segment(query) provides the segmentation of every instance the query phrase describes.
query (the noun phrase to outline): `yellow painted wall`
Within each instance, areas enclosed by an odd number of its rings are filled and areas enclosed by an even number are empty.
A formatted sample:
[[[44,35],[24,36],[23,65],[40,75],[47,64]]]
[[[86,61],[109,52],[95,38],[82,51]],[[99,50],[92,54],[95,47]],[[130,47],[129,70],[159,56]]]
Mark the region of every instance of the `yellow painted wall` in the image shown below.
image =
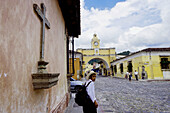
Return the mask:
[[[72,77],[77,80],[80,79],[81,79],[80,72],[80,59],[78,58],[74,58],[74,68],[75,72],[73,76]],[[72,64],[72,58],[69,58],[69,62],[70,66],[69,64],[69,69],[70,73],[73,73]],[[80,78],[77,78],[77,75],[78,73]]]
[[[107,55],[111,53],[109,52],[111,51],[107,50],[100,49],[99,51],[100,55]]]
[[[133,78],[135,78],[134,73],[135,70],[137,70],[139,74],[139,77],[141,80],[142,66],[145,66],[145,70],[147,73],[148,79],[163,79],[163,74],[161,70],[161,68],[160,61],[161,61],[159,56],[151,56],[151,59],[150,56],[141,56],[139,57],[138,57],[131,59],[133,67],[132,70],[133,68],[132,75],[133,73]],[[117,76],[120,77],[124,77],[124,76],[126,73],[128,69],[127,67],[128,61],[125,60],[125,61],[120,62],[123,63],[123,74],[121,74],[120,70],[120,66],[119,62],[117,65],[116,63],[117,67]]]
[[[113,62],[111,61],[116,60],[116,56],[110,56],[110,62]]]
[[[83,53],[83,49],[78,49],[75,51],[82,53]]]
[[[116,54],[115,49],[110,49],[110,54]]]
[[[82,51],[83,55],[94,55],[94,53],[95,53],[93,49],[91,50],[84,50]],[[78,50],[78,52],[79,52],[79,51]]]
[[[135,70],[139,73],[139,78],[141,78],[142,69],[143,61],[142,62],[142,57],[137,57],[133,59],[132,60],[132,66],[133,64],[132,73],[133,77],[131,78],[135,78],[134,74]],[[127,64],[128,66],[128,61]],[[128,71],[128,68],[127,69]]]

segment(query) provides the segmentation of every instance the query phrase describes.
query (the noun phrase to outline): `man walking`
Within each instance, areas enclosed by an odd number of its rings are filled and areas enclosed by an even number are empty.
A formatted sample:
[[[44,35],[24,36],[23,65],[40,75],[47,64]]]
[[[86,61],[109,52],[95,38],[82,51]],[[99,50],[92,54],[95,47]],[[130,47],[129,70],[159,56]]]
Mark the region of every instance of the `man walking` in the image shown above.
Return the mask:
[[[125,75],[125,78],[128,79],[129,74],[128,70]]]
[[[138,72],[135,70],[134,74],[136,78],[137,82],[138,80]]]

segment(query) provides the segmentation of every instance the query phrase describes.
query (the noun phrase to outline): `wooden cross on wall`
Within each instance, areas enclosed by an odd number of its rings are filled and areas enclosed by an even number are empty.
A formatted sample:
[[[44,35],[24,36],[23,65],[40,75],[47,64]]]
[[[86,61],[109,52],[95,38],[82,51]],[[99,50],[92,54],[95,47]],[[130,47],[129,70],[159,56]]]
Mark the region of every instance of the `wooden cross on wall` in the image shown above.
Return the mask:
[[[40,19],[42,23],[41,37],[40,50],[40,61],[43,61],[44,59],[44,50],[45,36],[45,25],[49,30],[50,28],[50,24],[46,17],[45,18],[46,8],[44,4],[45,3],[41,3],[41,9],[39,8],[37,4],[33,4],[34,11],[35,11],[37,15]]]

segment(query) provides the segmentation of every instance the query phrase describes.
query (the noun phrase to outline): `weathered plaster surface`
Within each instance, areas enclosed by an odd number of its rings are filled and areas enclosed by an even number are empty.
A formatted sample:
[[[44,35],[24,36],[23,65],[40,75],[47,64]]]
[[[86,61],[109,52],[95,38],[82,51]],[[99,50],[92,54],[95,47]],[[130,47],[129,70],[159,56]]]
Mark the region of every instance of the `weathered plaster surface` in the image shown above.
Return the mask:
[[[51,112],[60,104],[63,98],[67,98],[65,96],[67,92],[66,71],[66,60],[65,55],[66,51],[65,46],[65,27],[63,18],[57,0],[28,0],[24,1],[18,0],[1,0],[0,7],[0,41],[0,113],[42,113]],[[41,24],[39,19],[34,12],[33,7],[34,2],[40,6],[40,3],[44,3],[47,9],[46,13],[46,17],[49,21],[51,25],[51,29],[45,29],[45,61],[50,62],[47,66],[48,72],[56,73],[60,73],[59,80],[57,85],[49,89],[45,90],[33,90],[31,74],[37,72],[37,62],[39,61],[40,43],[40,32]]]

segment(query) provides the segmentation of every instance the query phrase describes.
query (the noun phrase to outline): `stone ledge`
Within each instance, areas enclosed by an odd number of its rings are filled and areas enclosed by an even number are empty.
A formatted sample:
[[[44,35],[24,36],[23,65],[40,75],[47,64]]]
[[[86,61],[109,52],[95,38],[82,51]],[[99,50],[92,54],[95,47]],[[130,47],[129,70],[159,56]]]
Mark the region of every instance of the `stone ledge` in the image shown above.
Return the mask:
[[[32,77],[33,85],[34,89],[46,89],[50,88],[55,85],[57,84],[58,80],[59,73],[53,73],[55,74],[47,73],[35,73],[31,75],[33,76]]]

